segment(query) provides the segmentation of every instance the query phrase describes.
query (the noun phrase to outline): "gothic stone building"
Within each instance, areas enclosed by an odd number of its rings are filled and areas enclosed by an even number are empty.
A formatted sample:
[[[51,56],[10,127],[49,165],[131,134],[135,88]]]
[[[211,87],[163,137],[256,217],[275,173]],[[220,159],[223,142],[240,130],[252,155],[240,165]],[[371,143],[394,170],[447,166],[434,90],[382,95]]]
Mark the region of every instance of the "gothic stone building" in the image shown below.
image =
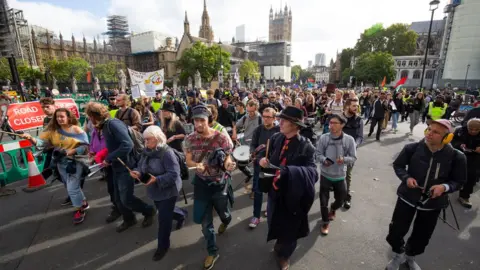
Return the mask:
[[[292,12],[290,7],[290,11],[286,5],[285,6],[284,11],[280,10],[273,13],[273,8],[270,9],[269,22],[269,42],[287,41],[292,42]]]

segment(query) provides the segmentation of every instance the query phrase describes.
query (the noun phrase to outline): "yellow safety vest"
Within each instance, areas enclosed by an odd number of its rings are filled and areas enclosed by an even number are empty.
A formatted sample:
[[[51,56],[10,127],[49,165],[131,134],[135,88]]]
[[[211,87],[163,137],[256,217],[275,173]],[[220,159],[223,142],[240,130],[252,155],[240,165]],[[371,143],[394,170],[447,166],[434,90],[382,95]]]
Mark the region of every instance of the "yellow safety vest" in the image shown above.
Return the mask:
[[[434,102],[430,102],[429,105],[428,115],[430,116],[432,120],[437,120],[441,119],[446,112],[446,110],[448,106],[445,102],[443,106],[444,107],[434,107]]]
[[[155,113],[160,109],[162,108],[164,103],[164,99],[163,99],[159,102],[152,101],[152,103],[151,104],[155,112]]]
[[[215,123],[212,127],[213,129],[217,131],[222,132],[224,128],[222,125],[217,122],[215,122]]]
[[[112,119],[115,118],[116,112],[117,114],[118,109],[114,109],[116,110],[109,110],[109,113]]]

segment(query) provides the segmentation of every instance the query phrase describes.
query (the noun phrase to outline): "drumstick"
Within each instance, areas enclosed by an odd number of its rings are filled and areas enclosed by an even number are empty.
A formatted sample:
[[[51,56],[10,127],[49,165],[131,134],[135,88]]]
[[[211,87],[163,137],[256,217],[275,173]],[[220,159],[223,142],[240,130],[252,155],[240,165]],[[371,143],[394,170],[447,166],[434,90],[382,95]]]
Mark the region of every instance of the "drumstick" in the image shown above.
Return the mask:
[[[131,173],[132,173],[132,170],[119,158],[117,158],[118,161]],[[152,175],[153,174],[148,173],[148,175],[152,176],[150,177],[156,177]],[[138,178],[135,179],[139,180]]]
[[[1,131],[0,129],[0,132],[11,135],[18,136],[22,134],[20,134],[14,133],[5,131]]]
[[[269,146],[269,143],[270,139],[268,139],[266,145],[266,152],[265,157],[268,161]]]

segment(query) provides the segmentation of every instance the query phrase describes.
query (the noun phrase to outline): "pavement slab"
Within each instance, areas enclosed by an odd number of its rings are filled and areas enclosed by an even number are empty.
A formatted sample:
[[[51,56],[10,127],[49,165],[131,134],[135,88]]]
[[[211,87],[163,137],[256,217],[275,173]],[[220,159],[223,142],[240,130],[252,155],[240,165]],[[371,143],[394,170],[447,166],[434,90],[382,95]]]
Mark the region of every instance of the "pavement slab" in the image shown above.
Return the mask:
[[[65,188],[58,183],[35,193],[23,193],[20,188],[25,182],[20,182],[9,186],[17,189],[17,195],[0,198],[0,270],[59,269],[63,270],[90,269],[106,270],[155,269],[178,270],[202,269],[204,258],[207,254],[200,225],[194,224],[190,217],[183,229],[171,233],[172,248],[161,262],[154,262],[150,259],[156,247],[156,225],[143,229],[138,225],[120,234],[115,232],[116,223],[108,224],[104,221],[110,210],[110,204],[105,182],[93,178],[86,181],[85,190],[90,206],[84,223],[76,226],[72,224],[72,208],[59,206],[66,196]],[[298,242],[298,247],[292,258],[292,270],[320,269],[327,270],[383,269],[391,256],[390,248],[385,239],[396,199],[396,192],[399,182],[392,169],[392,161],[405,144],[422,139],[424,125],[417,126],[413,136],[408,136],[408,123],[399,123],[399,133],[384,133],[379,143],[373,138],[367,138],[365,144],[358,149],[358,159],[353,170],[352,195],[352,209],[339,211],[327,237],[320,236],[320,209],[317,184],[317,198],[309,214],[311,234]],[[236,191],[236,201],[232,212],[233,220],[226,233],[217,237],[220,255],[214,269],[229,270],[243,269],[262,270],[278,269],[272,255],[273,243],[266,243],[267,227],[264,219],[254,231],[247,227],[253,211],[253,201],[245,194],[241,183],[245,176],[237,172],[234,176],[234,186],[241,185]],[[480,224],[479,211],[480,199],[477,191],[471,198],[474,207],[467,211],[456,202],[457,194],[450,195],[461,229],[457,231],[440,221],[425,253],[417,258],[419,265],[425,270],[480,270]],[[180,197],[177,206],[184,207],[192,214],[192,187],[188,181],[184,181],[188,205]],[[136,195],[148,201],[144,188],[140,185],[136,187]],[[454,224],[450,208],[447,213],[448,222]],[[219,218],[215,217],[215,228],[220,224]]]

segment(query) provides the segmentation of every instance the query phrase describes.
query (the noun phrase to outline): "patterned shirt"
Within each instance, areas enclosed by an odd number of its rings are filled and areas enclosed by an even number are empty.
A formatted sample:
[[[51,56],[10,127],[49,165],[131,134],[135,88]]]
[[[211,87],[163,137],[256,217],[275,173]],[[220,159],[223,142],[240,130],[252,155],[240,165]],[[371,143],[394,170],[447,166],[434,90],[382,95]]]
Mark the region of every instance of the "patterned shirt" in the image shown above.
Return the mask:
[[[216,149],[220,148],[224,150],[226,154],[231,154],[232,150],[232,146],[230,143],[229,138],[222,133],[215,131],[214,135],[206,139],[196,132],[193,133],[187,136],[184,141],[184,149],[185,153],[192,153],[192,161],[196,163],[202,163],[206,164],[209,155]],[[197,176],[204,180],[219,181],[223,173],[222,168],[214,167],[209,167],[202,173],[196,171]],[[201,154],[206,151],[207,153],[202,160],[200,160]],[[210,147],[210,142],[216,135],[217,137]]]

